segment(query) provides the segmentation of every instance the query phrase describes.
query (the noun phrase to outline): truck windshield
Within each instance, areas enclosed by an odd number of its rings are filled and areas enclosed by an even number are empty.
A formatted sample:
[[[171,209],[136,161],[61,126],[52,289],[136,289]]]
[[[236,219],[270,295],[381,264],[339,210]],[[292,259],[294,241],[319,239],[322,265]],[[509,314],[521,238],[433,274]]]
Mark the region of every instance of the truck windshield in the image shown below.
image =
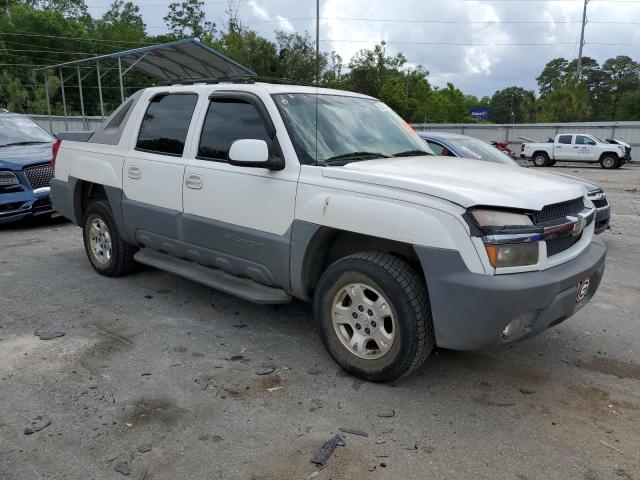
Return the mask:
[[[451,138],[446,140],[465,158],[474,159],[496,163],[515,166],[519,166],[518,163],[491,145],[477,139],[468,137],[469,138]]]
[[[360,160],[399,156],[432,155],[428,147],[406,122],[405,122],[387,105],[377,100],[347,96],[320,94],[277,94],[274,98],[292,136],[297,153],[302,163],[322,165],[341,165]]]
[[[0,147],[15,145],[22,145],[42,143],[52,143],[55,139],[45,130],[28,117],[14,116],[4,116],[0,115]]]

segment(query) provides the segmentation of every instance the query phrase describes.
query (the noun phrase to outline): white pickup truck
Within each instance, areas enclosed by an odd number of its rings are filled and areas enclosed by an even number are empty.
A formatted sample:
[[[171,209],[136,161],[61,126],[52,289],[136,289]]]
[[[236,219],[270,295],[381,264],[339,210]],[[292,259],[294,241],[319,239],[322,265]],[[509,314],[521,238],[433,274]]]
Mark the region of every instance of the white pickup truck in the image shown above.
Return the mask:
[[[624,146],[605,142],[592,135],[586,134],[578,134],[565,133],[556,135],[555,140],[544,143],[522,143],[520,158],[531,160],[536,167],[553,166],[557,161],[588,163],[600,163],[601,167],[607,169],[618,168],[630,160],[630,150]]]
[[[607,247],[594,234],[594,208],[584,187],[532,171],[460,158],[447,161],[429,154],[427,145],[386,105],[373,98],[349,92],[306,87],[244,82],[153,87],[136,92],[85,142],[65,140],[55,146],[55,178],[50,185],[55,208],[82,227],[86,253],[97,273],[113,277],[130,273],[137,263],[153,266],[257,303],[283,303],[296,298],[313,303],[320,338],[337,363],[353,374],[372,381],[390,381],[416,370],[437,346],[466,350],[523,339],[565,321],[593,297],[603,274]]]

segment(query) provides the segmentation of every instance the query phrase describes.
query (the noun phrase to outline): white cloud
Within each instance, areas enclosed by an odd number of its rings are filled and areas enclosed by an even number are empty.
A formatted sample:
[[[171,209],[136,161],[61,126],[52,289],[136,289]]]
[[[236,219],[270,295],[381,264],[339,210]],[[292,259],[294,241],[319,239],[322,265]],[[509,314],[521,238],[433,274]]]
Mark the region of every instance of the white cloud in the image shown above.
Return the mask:
[[[320,44],[323,51],[338,51],[346,64],[359,49],[371,47],[380,40],[388,40],[387,50],[390,55],[401,51],[412,65],[421,64],[431,73],[431,82],[437,85],[450,81],[467,93],[490,96],[494,91],[513,85],[532,89],[536,88],[535,78],[550,60],[557,57],[572,58],[577,55],[582,3],[576,0],[523,2],[519,1],[403,0],[321,0],[321,29],[321,39],[331,39]],[[589,1],[585,53],[600,62],[617,55],[628,55],[640,61],[640,48],[631,46],[605,46],[597,43],[640,43],[640,29],[633,25],[595,23],[609,21],[633,21],[640,18],[640,3],[614,3]],[[303,32],[307,30],[315,37],[315,1],[309,0],[242,0],[239,13],[241,20],[267,38],[273,38],[275,29]],[[160,26],[167,9],[146,7],[141,3],[141,9],[145,22],[151,26]],[[226,4],[206,3],[209,19],[223,18]],[[420,23],[416,20],[464,22],[530,21],[543,23]],[[550,43],[550,46],[500,45],[477,45],[486,44]],[[427,45],[431,42],[449,42],[475,45]],[[374,21],[370,19],[388,19],[413,20],[409,22]],[[91,7],[105,0],[86,0]]]

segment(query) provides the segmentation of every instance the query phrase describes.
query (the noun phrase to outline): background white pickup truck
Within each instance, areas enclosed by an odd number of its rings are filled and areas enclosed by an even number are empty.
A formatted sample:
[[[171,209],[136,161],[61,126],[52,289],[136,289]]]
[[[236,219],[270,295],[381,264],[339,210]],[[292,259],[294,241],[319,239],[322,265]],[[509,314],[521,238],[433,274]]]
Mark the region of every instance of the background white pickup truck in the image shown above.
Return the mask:
[[[281,303],[296,298],[313,303],[318,332],[329,353],[345,370],[368,380],[388,381],[410,373],[425,361],[435,346],[466,350],[524,339],[566,320],[593,296],[603,275],[606,247],[594,234],[595,209],[583,186],[531,170],[459,158],[433,157],[413,130],[387,106],[373,98],[343,91],[247,82],[153,87],[137,93],[124,103],[87,142],[63,140],[54,147],[55,177],[51,184],[54,208],[82,227],[85,251],[96,272],[113,277],[133,272],[137,263],[148,264],[257,303]]]
[[[625,146],[605,142],[592,135],[563,133],[556,136],[553,142],[539,143],[522,143],[521,157],[529,159],[538,167],[554,165],[557,161],[572,162],[599,163],[605,169],[618,168],[631,159]]]

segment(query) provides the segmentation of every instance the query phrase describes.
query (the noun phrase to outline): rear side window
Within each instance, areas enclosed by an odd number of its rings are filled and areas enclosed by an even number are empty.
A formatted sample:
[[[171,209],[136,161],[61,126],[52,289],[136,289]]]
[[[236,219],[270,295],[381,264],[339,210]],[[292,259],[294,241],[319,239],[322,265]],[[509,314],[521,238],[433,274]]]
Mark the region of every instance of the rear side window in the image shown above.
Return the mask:
[[[228,161],[228,155],[231,144],[237,139],[254,139],[265,140],[270,146],[272,142],[263,119],[254,105],[244,100],[235,98],[212,99],[209,106],[203,127],[198,152],[198,158],[219,161]]]
[[[177,156],[182,155],[189,126],[198,97],[196,94],[163,94],[152,98],[143,120],[135,149],[156,153]]]
[[[558,139],[558,143],[565,144],[571,144],[572,140],[572,135],[560,135]]]

